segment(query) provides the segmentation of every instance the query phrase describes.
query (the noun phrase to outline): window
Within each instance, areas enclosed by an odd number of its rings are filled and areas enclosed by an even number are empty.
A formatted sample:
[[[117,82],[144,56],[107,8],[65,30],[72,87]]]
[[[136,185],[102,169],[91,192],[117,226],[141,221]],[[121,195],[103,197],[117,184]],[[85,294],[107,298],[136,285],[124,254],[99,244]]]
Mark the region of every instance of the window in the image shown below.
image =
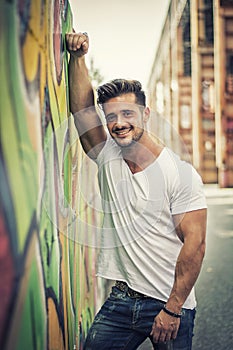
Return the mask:
[[[204,11],[205,25],[205,39],[206,43],[213,44],[214,40],[213,25],[213,0],[204,0],[205,7]]]

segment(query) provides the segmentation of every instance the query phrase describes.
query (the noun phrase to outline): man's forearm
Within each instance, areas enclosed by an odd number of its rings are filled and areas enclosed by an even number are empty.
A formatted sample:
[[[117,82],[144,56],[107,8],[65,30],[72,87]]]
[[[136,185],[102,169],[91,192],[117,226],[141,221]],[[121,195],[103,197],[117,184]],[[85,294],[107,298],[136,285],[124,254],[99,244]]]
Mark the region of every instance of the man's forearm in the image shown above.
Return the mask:
[[[92,86],[89,78],[88,71],[87,66],[86,68],[85,60],[84,56],[80,57],[76,57],[71,55],[69,65],[69,77],[70,109],[73,114],[77,112],[86,108],[94,106],[94,95]]]
[[[77,33],[74,32],[66,34],[66,40],[67,48],[70,52],[69,73],[69,79],[70,109],[74,116],[74,122],[80,138],[83,149],[88,155],[90,157],[95,159],[105,144],[106,138],[106,133],[100,118],[96,110],[94,102],[94,93],[85,62],[84,54],[87,54],[89,46],[89,41],[86,33]]]
[[[179,313],[184,303],[191,291],[196,281],[201,269],[202,262],[204,257],[205,249],[205,242],[200,242],[199,246],[195,248],[191,242],[183,245],[177,260],[175,272],[175,279],[173,287],[169,298],[166,304],[166,308],[176,313]]]

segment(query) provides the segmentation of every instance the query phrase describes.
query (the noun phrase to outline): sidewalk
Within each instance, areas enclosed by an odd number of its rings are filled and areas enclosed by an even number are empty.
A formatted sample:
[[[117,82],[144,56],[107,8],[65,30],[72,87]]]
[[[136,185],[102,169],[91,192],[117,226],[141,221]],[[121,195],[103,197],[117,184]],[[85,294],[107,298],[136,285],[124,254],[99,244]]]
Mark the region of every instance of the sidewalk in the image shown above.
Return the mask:
[[[205,184],[204,187],[204,191],[207,198],[214,197],[232,197],[233,200],[233,188],[221,188],[216,184]]]

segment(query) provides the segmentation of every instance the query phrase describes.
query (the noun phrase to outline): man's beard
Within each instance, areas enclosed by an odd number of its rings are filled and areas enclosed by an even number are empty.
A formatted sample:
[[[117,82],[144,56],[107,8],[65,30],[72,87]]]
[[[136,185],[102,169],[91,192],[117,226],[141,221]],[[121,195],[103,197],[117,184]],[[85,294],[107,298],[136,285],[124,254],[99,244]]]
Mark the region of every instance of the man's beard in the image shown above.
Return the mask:
[[[139,132],[133,136],[133,138],[126,143],[125,144],[121,142],[116,138],[111,135],[114,140],[118,145],[119,147],[124,148],[130,147],[140,140],[144,132],[144,129],[140,129],[140,132]]]

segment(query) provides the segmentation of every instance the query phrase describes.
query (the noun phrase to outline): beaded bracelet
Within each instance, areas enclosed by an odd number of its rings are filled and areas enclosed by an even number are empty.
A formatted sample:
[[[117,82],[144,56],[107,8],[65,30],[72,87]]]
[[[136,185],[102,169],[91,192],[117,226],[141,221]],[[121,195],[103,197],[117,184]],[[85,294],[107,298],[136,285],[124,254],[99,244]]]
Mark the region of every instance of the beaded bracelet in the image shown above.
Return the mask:
[[[177,318],[181,318],[182,314],[182,313],[177,314],[177,313],[172,312],[166,308],[166,307],[164,304],[163,311],[169,315]]]

